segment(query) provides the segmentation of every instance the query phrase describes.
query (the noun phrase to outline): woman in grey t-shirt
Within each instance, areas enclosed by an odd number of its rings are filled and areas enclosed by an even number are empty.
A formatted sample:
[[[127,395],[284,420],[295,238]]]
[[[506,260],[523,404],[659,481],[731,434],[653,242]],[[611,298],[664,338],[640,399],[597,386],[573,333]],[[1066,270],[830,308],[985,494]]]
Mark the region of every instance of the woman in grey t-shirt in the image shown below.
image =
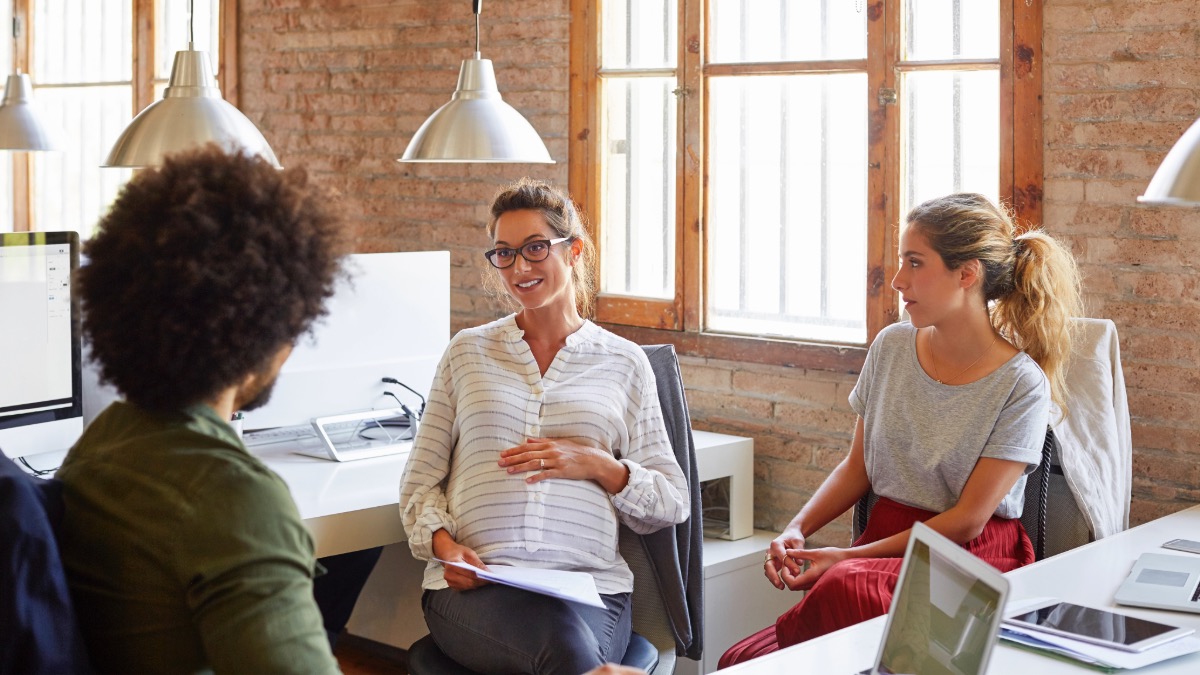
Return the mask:
[[[733,646],[721,659],[722,667],[736,663],[887,613],[912,523],[922,521],[1004,572],[1033,561],[1033,549],[1020,523],[1025,477],[1038,463],[1053,401],[1065,411],[1064,364],[1070,352],[1069,322],[1080,310],[1078,273],[1066,248],[1038,229],[1018,234],[1008,213],[980,194],[962,193],[924,202],[910,212],[900,242],[900,267],[891,285],[900,293],[910,320],[881,330],[872,345],[849,403],[859,415],[850,452],[769,548],[763,568],[767,580],[780,589],[809,590],[804,599],[771,626]],[[871,488],[879,495],[865,532],[851,547],[803,548],[807,538],[853,506]]]

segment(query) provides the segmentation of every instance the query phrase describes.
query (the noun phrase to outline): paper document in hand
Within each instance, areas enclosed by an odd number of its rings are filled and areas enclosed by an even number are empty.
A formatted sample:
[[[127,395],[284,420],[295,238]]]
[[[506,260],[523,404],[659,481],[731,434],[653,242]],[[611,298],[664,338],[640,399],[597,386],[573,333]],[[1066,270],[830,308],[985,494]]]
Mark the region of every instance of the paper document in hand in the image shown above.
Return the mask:
[[[606,607],[596,589],[594,578],[589,573],[516,567],[503,565],[490,565],[488,569],[484,570],[463,562],[451,562],[438,559],[440,563],[457,567],[473,572],[478,578],[573,602],[600,608]]]

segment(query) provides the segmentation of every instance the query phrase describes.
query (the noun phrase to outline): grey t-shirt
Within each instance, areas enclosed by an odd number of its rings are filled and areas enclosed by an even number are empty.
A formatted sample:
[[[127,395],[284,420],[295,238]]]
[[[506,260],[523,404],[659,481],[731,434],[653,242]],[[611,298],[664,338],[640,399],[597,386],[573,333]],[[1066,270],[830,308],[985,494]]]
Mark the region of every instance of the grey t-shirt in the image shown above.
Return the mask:
[[[916,329],[908,322],[891,325],[879,333],[872,345],[857,383],[848,400],[864,422],[864,452],[867,473],[875,493],[901,503],[940,513],[955,505],[980,456],[1027,463],[1026,475],[1038,465],[1048,422],[1051,401],[1048,380],[1036,362],[1022,351],[995,371],[973,383],[956,386],[940,384],[923,370],[916,356]],[[998,506],[994,514],[1005,519],[1021,517],[1026,477],[1022,476]]]

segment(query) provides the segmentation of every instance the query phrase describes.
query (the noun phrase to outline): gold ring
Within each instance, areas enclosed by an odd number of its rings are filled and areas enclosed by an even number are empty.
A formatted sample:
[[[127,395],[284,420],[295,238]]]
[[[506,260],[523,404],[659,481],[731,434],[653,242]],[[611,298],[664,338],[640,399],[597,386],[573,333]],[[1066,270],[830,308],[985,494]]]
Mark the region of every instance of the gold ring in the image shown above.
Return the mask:
[[[773,559],[770,553],[767,553],[765,558],[765,562],[769,563]]]

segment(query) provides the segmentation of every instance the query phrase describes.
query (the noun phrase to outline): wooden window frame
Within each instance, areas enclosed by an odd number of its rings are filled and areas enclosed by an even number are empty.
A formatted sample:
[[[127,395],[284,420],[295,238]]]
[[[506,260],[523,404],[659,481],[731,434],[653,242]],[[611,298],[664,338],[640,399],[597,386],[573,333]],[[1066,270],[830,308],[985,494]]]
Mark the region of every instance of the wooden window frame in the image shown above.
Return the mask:
[[[154,102],[154,68],[157,56],[155,52],[155,0],[131,0],[133,31],[132,72],[133,110],[139,112]],[[238,100],[238,0],[221,0],[219,6],[220,54],[217,80],[225,99],[236,107]],[[13,179],[13,231],[33,231],[37,230],[33,208],[33,160],[31,152],[12,153]],[[12,0],[13,16],[21,28],[20,36],[13,42],[13,68],[30,73],[35,29],[33,22],[33,0]]]
[[[711,333],[703,331],[704,267],[705,106],[707,74],[771,73],[773,64],[703,65],[707,0],[680,0],[678,85],[685,94],[678,97],[676,252],[675,296],[667,301],[600,294],[595,318],[605,327],[640,344],[672,343],[680,354],[726,360],[853,373],[860,371],[867,347]],[[1042,223],[1042,4],[1001,0],[1000,81],[1000,193],[1023,225]],[[867,284],[867,344],[900,315],[896,295],[889,287],[897,268],[895,224],[901,219],[898,200],[886,195],[900,195],[900,109],[871,94],[868,112],[868,163]],[[594,238],[600,243],[600,165],[599,52],[600,4],[591,0],[571,0],[569,151],[569,190],[587,217]],[[867,0],[868,39],[866,63],[869,93],[897,87],[901,11],[900,0]],[[861,71],[861,59],[843,64]],[[838,62],[821,62],[824,70],[838,67]]]

